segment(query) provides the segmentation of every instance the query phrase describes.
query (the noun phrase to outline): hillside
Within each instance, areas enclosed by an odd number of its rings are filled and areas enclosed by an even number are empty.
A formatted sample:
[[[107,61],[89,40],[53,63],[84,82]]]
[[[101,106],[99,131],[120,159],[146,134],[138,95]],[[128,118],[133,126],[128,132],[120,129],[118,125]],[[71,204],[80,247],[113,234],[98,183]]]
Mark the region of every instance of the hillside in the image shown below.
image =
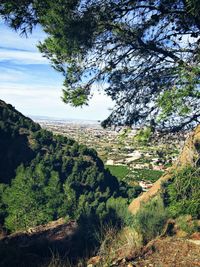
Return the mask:
[[[59,135],[54,135],[17,111],[12,106],[0,101],[0,138],[1,142],[0,159],[0,223],[1,227],[0,248],[0,266],[29,266],[34,262],[33,266],[67,266],[69,259],[76,267],[80,257],[83,262],[81,266],[85,266],[89,257],[97,254],[102,261],[92,266],[100,266],[105,263],[109,266],[152,266],[147,263],[159,266],[160,262],[163,266],[178,266],[179,262],[184,261],[185,266],[198,262],[199,247],[186,240],[179,240],[179,235],[189,238],[192,233],[199,231],[199,220],[200,216],[199,195],[200,191],[199,184],[200,171],[199,166],[199,126],[194,132],[190,134],[176,163],[160,179],[156,181],[151,189],[139,196],[141,192],[137,186],[130,187],[124,182],[116,179],[104,165],[94,149],[89,148],[67,137]],[[176,265],[171,260],[173,253],[177,255]],[[165,253],[170,243],[173,249],[169,254]],[[52,263],[55,259],[57,256],[60,264]],[[175,249],[179,245],[184,249],[180,251]],[[169,240],[167,236],[176,235]],[[169,226],[172,218],[173,227]],[[186,255],[187,250],[192,253]],[[127,211],[130,203],[129,209],[132,214]],[[194,257],[189,256],[194,252]]]
[[[0,182],[4,183],[9,184],[11,180],[15,174],[15,170],[21,163],[26,164],[32,160],[35,154],[34,151],[29,144],[29,140],[30,134],[39,130],[40,130],[40,126],[32,121],[32,120],[24,116],[10,105],[8,105],[4,102],[0,100],[0,145],[1,149],[0,154]]]
[[[48,259],[51,255],[51,248],[71,259],[76,255],[76,260],[85,254],[93,252],[93,247],[98,245],[99,241],[96,236],[99,228],[104,224],[109,223],[119,227],[122,221],[119,215],[118,205],[122,203],[121,211],[125,210],[128,202],[139,194],[140,190],[128,186],[123,182],[118,180],[104,167],[103,162],[99,159],[95,150],[79,144],[72,139],[59,135],[53,135],[51,131],[44,130],[30,119],[24,116],[12,106],[0,101],[0,185],[0,231],[2,237],[0,243],[1,250],[0,261],[0,266],[21,266],[22,262],[27,266],[33,258],[38,258],[38,265],[41,264],[41,251]],[[44,226],[36,227],[60,219],[62,224],[54,228],[51,224],[47,232]],[[76,226],[73,230],[73,238],[69,237],[74,220]],[[71,249],[66,252],[66,245]],[[33,235],[30,229],[35,229]],[[20,254],[16,246],[20,248]]]
[[[122,202],[124,206],[134,197],[141,193],[133,187],[129,187],[123,182],[117,180],[108,170],[104,168],[103,162],[99,159],[95,150],[79,144],[75,141],[69,138],[58,135],[53,135],[51,131],[44,130],[30,119],[24,116],[13,107],[0,100],[0,212],[0,223],[2,231],[10,233],[25,230],[63,217],[66,221],[73,220],[77,220],[80,225],[86,224],[85,233],[85,241],[88,234],[93,241],[93,231],[97,225],[108,222],[117,225],[121,225],[121,219],[118,214],[117,203]]]

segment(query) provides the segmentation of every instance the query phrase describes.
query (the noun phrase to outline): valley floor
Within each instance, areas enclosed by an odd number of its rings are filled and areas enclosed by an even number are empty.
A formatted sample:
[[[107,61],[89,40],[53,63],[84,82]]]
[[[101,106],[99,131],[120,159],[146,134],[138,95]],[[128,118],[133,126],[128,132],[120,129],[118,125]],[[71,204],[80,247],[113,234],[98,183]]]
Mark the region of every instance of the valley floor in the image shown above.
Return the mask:
[[[79,124],[65,123],[59,123],[55,121],[38,121],[43,128],[51,131],[55,134],[60,134],[74,139],[78,142],[95,149],[98,153],[98,155],[103,161],[105,165],[110,171],[115,176],[120,180],[122,180],[131,186],[140,185],[144,191],[148,191],[156,180],[158,180],[166,169],[173,164],[177,157],[185,137],[185,133],[174,134],[164,135],[155,137],[151,144],[145,143],[138,143],[133,140],[136,134],[136,130],[133,129],[123,128],[115,130],[101,128],[100,125]]]

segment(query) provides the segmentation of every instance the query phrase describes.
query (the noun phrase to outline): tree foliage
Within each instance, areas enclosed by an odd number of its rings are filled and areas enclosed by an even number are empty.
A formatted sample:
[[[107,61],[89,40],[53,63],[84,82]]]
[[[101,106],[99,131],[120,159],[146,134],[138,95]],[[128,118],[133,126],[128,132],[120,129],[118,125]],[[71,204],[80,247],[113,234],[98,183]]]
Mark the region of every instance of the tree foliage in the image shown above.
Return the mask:
[[[67,198],[64,198],[64,194],[61,190],[61,186],[58,173],[54,171],[49,172],[49,170],[39,163],[33,170],[33,167],[29,168],[25,168],[21,166],[17,169],[17,174],[11,185],[6,191],[3,196],[3,202],[6,204],[7,208],[6,210],[8,215],[5,220],[5,226],[10,230],[14,231],[22,229],[26,229],[30,227],[48,222],[67,215],[67,206],[66,204]]]
[[[188,166],[183,169],[176,172],[174,174],[171,181],[167,184],[164,185],[165,191],[164,189],[165,195],[164,193],[165,199],[165,203],[171,215],[175,217],[182,215],[190,214],[195,218],[200,218],[200,171],[199,167],[190,167]]]
[[[12,106],[7,104],[0,100],[0,149],[1,147],[0,154],[0,183],[8,184],[15,175],[15,169],[22,163],[26,164],[28,162],[34,157],[34,151],[30,148],[29,143],[28,137],[30,132],[34,132],[40,129],[40,126],[32,121],[31,119],[27,118],[20,113],[15,110]]]
[[[109,96],[114,100],[116,104],[109,117],[103,122],[104,126],[115,124],[139,125],[148,124],[159,129],[172,130],[179,130],[186,127],[190,127],[199,122],[200,111],[199,106],[199,76],[200,72],[199,65],[199,37],[200,23],[199,14],[200,6],[198,0],[149,0],[145,1],[137,0],[105,0],[101,1],[87,0],[75,0],[41,1],[25,0],[21,1],[3,0],[0,5],[0,13],[6,22],[13,28],[26,33],[31,30],[39,22],[47,34],[47,38],[39,46],[40,51],[49,59],[53,67],[64,75],[65,79],[64,83],[63,100],[75,106],[86,104],[97,84],[101,84]]]

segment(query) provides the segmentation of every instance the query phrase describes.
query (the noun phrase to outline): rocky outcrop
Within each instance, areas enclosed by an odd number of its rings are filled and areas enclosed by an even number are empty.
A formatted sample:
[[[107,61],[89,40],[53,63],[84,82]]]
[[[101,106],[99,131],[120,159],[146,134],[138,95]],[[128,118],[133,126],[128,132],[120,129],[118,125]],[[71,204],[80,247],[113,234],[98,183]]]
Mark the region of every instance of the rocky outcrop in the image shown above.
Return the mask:
[[[175,164],[176,169],[178,167],[186,166],[187,165],[194,166],[199,164],[200,154],[200,125],[196,127],[196,129],[192,132],[191,132],[186,140],[185,144],[182,151]]]
[[[162,183],[167,181],[171,178],[173,170],[176,169],[181,168],[188,165],[190,166],[194,166],[200,163],[200,125],[196,127],[196,128],[187,138],[181,153],[176,162],[172,167],[168,169],[164,175],[158,180],[155,182],[151,189],[132,201],[130,205],[129,206],[129,210],[132,214],[136,214],[140,208],[142,204],[146,203],[151,199],[159,195],[161,188]]]
[[[75,221],[71,221],[67,222],[62,218],[56,221],[53,221],[47,224],[34,227],[22,232],[17,232],[13,234],[7,236],[0,239],[0,242],[5,242],[3,243],[10,245],[8,244],[16,245],[20,247],[30,247],[34,243],[41,243],[46,242],[53,243],[59,241],[70,241],[72,236],[73,236],[78,227],[76,222]]]

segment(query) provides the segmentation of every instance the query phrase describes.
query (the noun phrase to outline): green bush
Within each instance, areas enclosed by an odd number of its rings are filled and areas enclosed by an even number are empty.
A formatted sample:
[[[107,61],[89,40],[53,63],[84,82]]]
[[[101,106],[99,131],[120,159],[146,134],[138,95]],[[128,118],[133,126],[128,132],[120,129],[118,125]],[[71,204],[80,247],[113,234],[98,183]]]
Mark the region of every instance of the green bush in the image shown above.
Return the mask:
[[[167,207],[171,216],[176,217],[188,214],[195,218],[200,218],[200,168],[190,167],[185,167],[184,169],[174,172],[172,179],[168,183],[164,185],[165,204]]]
[[[160,197],[156,199],[152,199],[150,202],[143,206],[135,216],[134,221],[134,226],[137,232],[141,234],[143,238],[143,242],[146,243],[154,238],[160,234],[161,234],[163,228],[166,221],[168,217],[163,202],[163,201]]]
[[[176,223],[179,228],[183,231],[187,233],[188,235],[192,235],[191,234],[198,231],[199,229],[197,221],[191,219],[191,216],[186,215],[182,215],[184,216],[181,216],[176,219]]]
[[[132,226],[133,222],[133,216],[128,210],[128,203],[127,199],[121,197],[115,198],[111,197],[107,202],[106,204],[107,210],[112,209],[114,210],[117,217],[120,221],[122,226]]]

